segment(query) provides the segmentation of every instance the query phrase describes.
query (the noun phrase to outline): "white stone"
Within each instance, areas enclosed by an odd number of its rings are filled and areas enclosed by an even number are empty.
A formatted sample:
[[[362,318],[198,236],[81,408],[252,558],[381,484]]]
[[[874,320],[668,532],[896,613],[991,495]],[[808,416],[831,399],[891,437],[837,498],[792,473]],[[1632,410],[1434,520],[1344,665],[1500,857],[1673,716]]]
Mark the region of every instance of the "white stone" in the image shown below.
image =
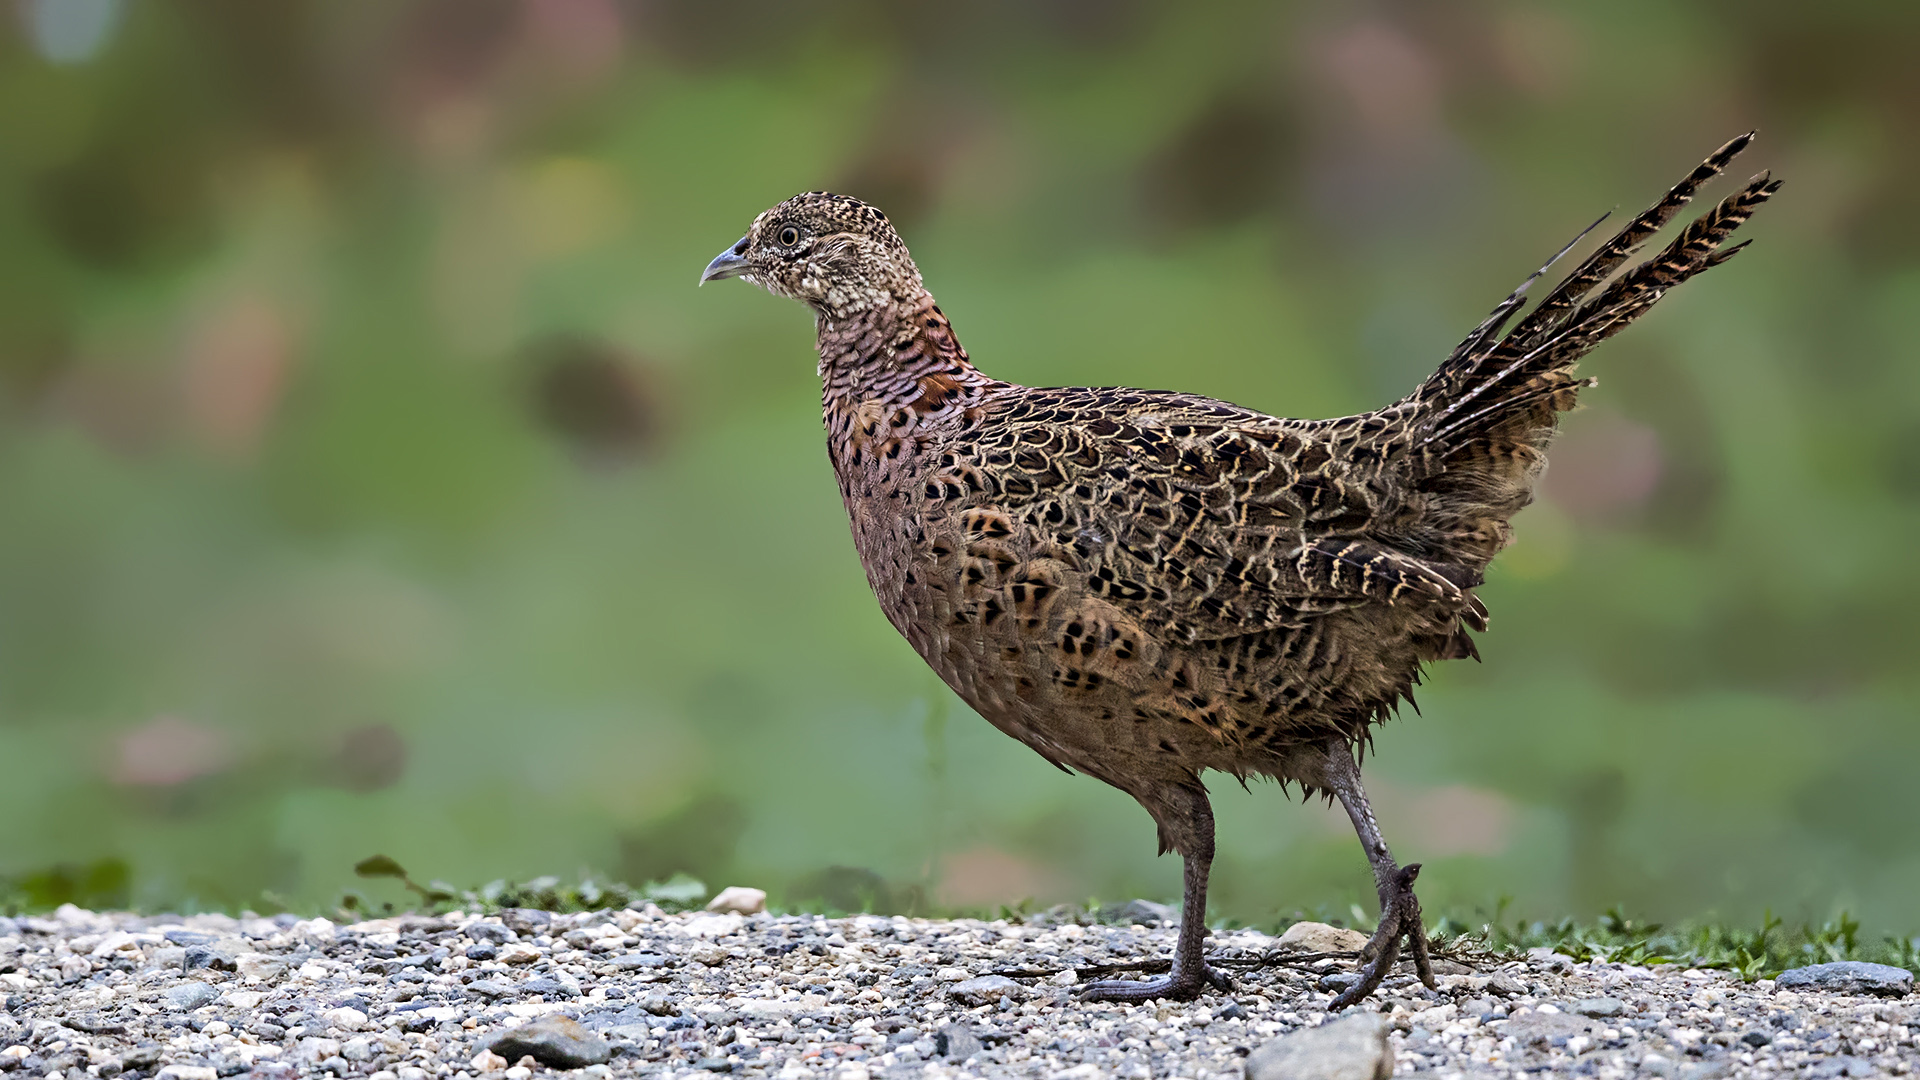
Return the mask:
[[[705,907],[708,912],[748,915],[758,914],[765,911],[767,894],[764,890],[740,886],[729,886],[712,898]]]
[[[336,935],[336,927],[331,921],[325,918],[315,918],[295,923],[292,929],[293,934],[323,941],[332,941]]]
[[[508,1062],[503,1057],[488,1050],[483,1049],[471,1059],[469,1065],[474,1071],[482,1074],[500,1072],[507,1068]]]
[[[94,921],[96,917],[93,913],[69,902],[61,904],[54,912],[54,918],[60,922],[72,926],[79,926],[88,924]]]
[[[223,999],[226,1004],[242,1010],[251,1010],[257,1007],[265,996],[263,992],[239,990],[227,992]]]
[[[1368,936],[1357,931],[1335,927],[1326,923],[1303,921],[1292,925],[1280,936],[1276,943],[1279,947],[1314,953],[1359,951],[1369,941]]]
[[[285,961],[267,954],[250,952],[237,955],[234,961],[236,969],[242,978],[250,982],[261,982],[273,980],[284,974],[287,965]]]
[[[218,1080],[218,1073],[214,1067],[171,1064],[164,1067],[158,1072],[156,1080]]]
[[[723,914],[702,914],[693,916],[680,926],[681,931],[691,936],[711,939],[730,935],[740,930],[746,921],[738,913],[725,913]]]
[[[373,1055],[372,1045],[369,1039],[363,1036],[357,1036],[344,1042],[341,1049],[341,1057],[350,1062],[359,1062],[369,1060]]]
[[[934,976],[941,982],[962,982],[972,977],[966,969],[952,966],[938,968]]]
[[[128,951],[137,950],[138,946],[131,934],[119,931],[115,931],[104,936],[91,950],[91,955],[97,957],[106,956],[116,951]]]
[[[367,1014],[355,1008],[349,1007],[343,1007],[330,1010],[323,1014],[329,1024],[346,1031],[360,1031],[367,1025],[368,1019]]]
[[[312,1061],[318,1061],[338,1055],[340,1050],[340,1042],[334,1039],[310,1036],[301,1038],[297,1053],[301,1058]]]
[[[535,963],[543,958],[539,949],[529,944],[516,942],[505,946],[499,952],[496,959],[503,964],[516,965]]]

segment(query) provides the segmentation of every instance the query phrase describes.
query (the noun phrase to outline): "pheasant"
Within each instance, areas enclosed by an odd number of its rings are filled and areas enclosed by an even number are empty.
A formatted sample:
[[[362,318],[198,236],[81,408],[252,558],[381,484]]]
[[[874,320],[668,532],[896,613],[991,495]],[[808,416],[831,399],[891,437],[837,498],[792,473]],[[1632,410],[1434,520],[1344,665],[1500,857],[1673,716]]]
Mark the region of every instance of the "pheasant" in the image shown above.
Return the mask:
[[[1580,357],[1648,311],[1669,289],[1743,249],[1724,242],[1780,185],[1762,172],[1690,224],[1657,255],[1629,267],[1631,258],[1752,140],[1752,132],[1731,140],[1581,263],[1517,323],[1529,286],[1601,223],[1597,220],[1510,294],[1410,395],[1379,411],[1330,420],[1282,419],[1204,396],[1125,388],[1033,388],[994,379],[975,368],[888,218],[876,207],[828,191],[799,194],[759,214],[746,235],[710,262],[700,281],[736,277],[814,309],[828,451],[866,575],[886,617],[953,691],[992,724],[1064,771],[1087,773],[1133,796],[1156,822],[1160,848],[1184,857],[1183,913],[1168,974],[1155,979],[1090,981],[1080,992],[1090,1000],[1184,999],[1231,986],[1202,956],[1214,823],[1203,772],[1270,778],[1343,804],[1372,866],[1382,917],[1361,955],[1361,975],[1329,1005],[1341,1009],[1371,994],[1406,949],[1422,982],[1435,985],[1414,884],[1420,865],[1398,865],[1381,834],[1360,779],[1371,730],[1409,697],[1425,662],[1478,656],[1472,634],[1487,629],[1487,609],[1473,593],[1530,497],[1559,418],[1594,381],[1574,373]]]

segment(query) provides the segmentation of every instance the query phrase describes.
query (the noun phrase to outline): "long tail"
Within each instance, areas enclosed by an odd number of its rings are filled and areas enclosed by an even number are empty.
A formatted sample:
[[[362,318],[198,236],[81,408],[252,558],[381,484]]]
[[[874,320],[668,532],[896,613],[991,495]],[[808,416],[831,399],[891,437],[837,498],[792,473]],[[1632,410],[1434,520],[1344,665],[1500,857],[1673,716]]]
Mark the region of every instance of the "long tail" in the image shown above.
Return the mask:
[[[1658,255],[1621,271],[1638,249],[1689,203],[1700,186],[1720,173],[1753,139],[1751,132],[1729,142],[1586,259],[1503,337],[1501,330],[1522,306],[1528,288],[1601,222],[1592,225],[1497,306],[1419,389],[1397,407],[1414,406],[1415,416],[1410,451],[1415,484],[1429,499],[1406,539],[1417,550],[1474,568],[1484,567],[1511,538],[1510,518],[1527,504],[1556,428],[1556,414],[1573,407],[1578,390],[1593,383],[1572,371],[1580,357],[1645,313],[1667,290],[1707,268],[1726,261],[1745,246],[1721,246],[1780,185],[1763,172],[1692,223]]]
[[[1499,331],[1520,307],[1531,284],[1599,224],[1598,220],[1511,294],[1454,351],[1413,397],[1427,407],[1414,444],[1430,451],[1486,433],[1517,413],[1549,402],[1556,411],[1570,408],[1577,390],[1593,381],[1572,377],[1571,370],[1582,356],[1649,310],[1668,289],[1740,252],[1745,243],[1722,249],[1723,242],[1781,187],[1764,171],[1692,223],[1659,254],[1627,270],[1609,284],[1606,280],[1653,235],[1689,204],[1699,187],[1719,174],[1755,137],[1751,132],[1729,141],[1583,262],[1503,338]]]

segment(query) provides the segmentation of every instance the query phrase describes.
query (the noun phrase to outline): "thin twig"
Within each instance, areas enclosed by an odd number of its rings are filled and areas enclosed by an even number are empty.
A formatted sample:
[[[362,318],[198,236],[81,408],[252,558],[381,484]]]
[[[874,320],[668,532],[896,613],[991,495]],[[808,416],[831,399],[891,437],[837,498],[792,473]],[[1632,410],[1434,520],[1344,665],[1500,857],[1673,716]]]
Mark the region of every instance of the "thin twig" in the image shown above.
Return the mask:
[[[1272,967],[1309,967],[1327,960],[1359,960],[1359,951],[1298,953],[1269,950],[1257,956],[1209,956],[1206,963],[1216,967],[1254,970]],[[1071,970],[1081,980],[1093,979],[1124,972],[1157,973],[1171,970],[1170,959],[1146,960],[1078,967],[1001,969],[988,973],[1011,978],[1047,978]],[[1433,947],[1432,956],[1471,966],[1502,962],[1510,958],[1468,940],[1456,939],[1447,945]]]

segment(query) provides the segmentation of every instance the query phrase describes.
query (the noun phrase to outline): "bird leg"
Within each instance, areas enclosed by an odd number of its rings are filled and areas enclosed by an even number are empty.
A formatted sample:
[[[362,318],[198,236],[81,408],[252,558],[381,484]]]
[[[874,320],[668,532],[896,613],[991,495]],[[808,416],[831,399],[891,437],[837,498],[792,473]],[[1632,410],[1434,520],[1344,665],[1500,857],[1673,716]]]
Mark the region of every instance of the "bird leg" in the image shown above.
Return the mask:
[[[1381,911],[1376,932],[1359,953],[1364,964],[1359,981],[1335,998],[1328,1009],[1342,1009],[1361,1001],[1381,983],[1398,958],[1403,938],[1420,980],[1429,988],[1438,989],[1432,969],[1419,903],[1412,887],[1420,869],[1419,863],[1403,867],[1396,864],[1380,832],[1351,753],[1343,744],[1328,747],[1324,779],[1349,814],[1374,872]]]
[[[1214,819],[1204,791],[1180,788],[1172,806],[1141,800],[1162,824],[1163,845],[1180,851],[1184,859],[1184,882],[1181,918],[1170,972],[1166,976],[1142,981],[1112,979],[1090,982],[1078,991],[1082,1000],[1097,1001],[1137,1002],[1155,998],[1193,999],[1210,986],[1225,993],[1233,990],[1230,979],[1205,964],[1203,950],[1208,931],[1205,919],[1208,878],[1214,850]]]

